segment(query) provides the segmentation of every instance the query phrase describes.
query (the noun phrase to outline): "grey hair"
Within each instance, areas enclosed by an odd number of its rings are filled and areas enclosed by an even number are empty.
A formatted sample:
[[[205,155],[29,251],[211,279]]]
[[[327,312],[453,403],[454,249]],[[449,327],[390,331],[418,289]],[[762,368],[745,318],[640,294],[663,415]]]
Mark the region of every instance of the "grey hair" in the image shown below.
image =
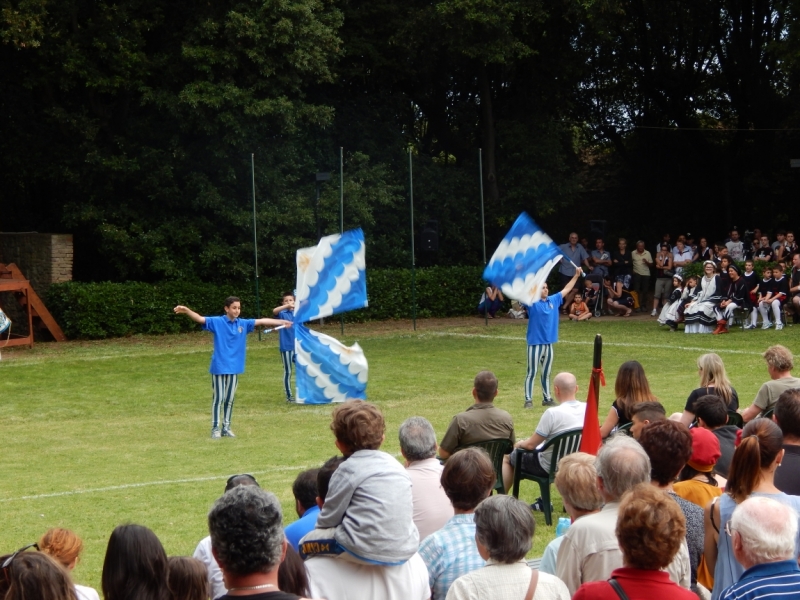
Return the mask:
[[[795,542],[798,530],[798,514],[794,509],[771,498],[754,496],[745,500],[735,508],[731,518],[731,529],[741,536],[744,555],[754,564],[760,564],[793,558],[795,554]]]
[[[223,571],[240,576],[256,573],[267,573],[278,568],[282,557],[284,539],[281,506],[275,495],[255,486],[238,486],[227,492],[215,502],[208,515],[208,523],[212,547]]]
[[[531,548],[535,525],[530,507],[525,503],[507,495],[494,495],[484,500],[475,508],[474,520],[476,531],[475,537],[478,542],[487,549],[490,558],[500,563],[511,564],[523,558]]]
[[[640,444],[632,438],[625,435],[618,434],[610,438],[601,448],[595,461],[595,465],[598,477],[603,480],[605,492],[615,500],[619,500],[623,494],[638,484],[650,481],[651,467],[650,459]]]
[[[429,421],[423,417],[415,416],[407,419],[402,423],[399,429],[399,441],[402,452],[406,459],[410,461],[419,461],[434,457],[436,453],[436,437],[433,427]]]

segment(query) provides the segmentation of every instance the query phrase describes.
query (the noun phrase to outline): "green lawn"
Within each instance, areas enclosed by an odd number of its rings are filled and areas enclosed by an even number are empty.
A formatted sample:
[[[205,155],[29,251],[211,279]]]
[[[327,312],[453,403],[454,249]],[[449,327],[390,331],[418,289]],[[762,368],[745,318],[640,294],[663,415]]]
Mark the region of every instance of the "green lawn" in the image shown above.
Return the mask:
[[[0,415],[5,423],[0,464],[0,554],[36,540],[50,526],[73,528],[85,541],[84,557],[75,574],[76,581],[98,587],[107,538],[117,523],[142,523],[157,532],[169,554],[191,554],[198,540],[205,535],[205,515],[231,473],[249,472],[282,500],[287,524],[295,519],[290,483],[301,469],[317,466],[336,452],[329,426],[331,407],[291,406],[284,403],[276,336],[249,339],[247,372],[240,378],[233,423],[237,439],[209,439],[210,378],[207,373],[212,337],[201,333],[179,336],[37,345],[34,349],[3,350],[0,366]],[[369,399],[380,406],[388,422],[385,450],[399,456],[396,430],[405,417],[422,414],[432,422],[440,439],[452,415],[471,404],[471,380],[479,369],[493,369],[502,385],[496,403],[513,414],[519,437],[530,435],[543,411],[537,400],[533,411],[523,411],[522,385],[525,369],[525,322],[493,321],[487,329],[479,319],[420,322],[415,333],[409,323],[348,325],[342,338],[336,322],[323,330],[349,343],[359,340],[370,362]],[[636,359],[643,363],[653,388],[670,412],[680,410],[689,392],[697,386],[695,359],[703,352],[719,352],[743,403],[748,405],[767,375],[761,352],[777,340],[796,352],[798,327],[782,331],[737,331],[727,336],[690,336],[658,329],[653,320],[605,318],[585,323],[561,322],[561,340],[555,349],[555,371],[575,372],[584,398],[591,368],[593,335],[602,333],[607,386],[601,393],[601,417],[610,409],[616,370],[625,360]],[[539,513],[533,555],[539,555],[554,533]],[[522,499],[532,502],[539,490],[529,482],[523,484]]]

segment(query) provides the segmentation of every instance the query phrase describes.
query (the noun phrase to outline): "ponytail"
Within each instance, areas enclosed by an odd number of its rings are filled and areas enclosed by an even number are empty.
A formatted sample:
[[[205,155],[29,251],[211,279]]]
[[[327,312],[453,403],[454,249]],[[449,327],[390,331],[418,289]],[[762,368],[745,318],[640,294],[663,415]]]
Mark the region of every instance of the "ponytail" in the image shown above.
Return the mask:
[[[765,472],[771,465],[781,450],[783,441],[783,436],[779,427],[770,419],[758,418],[747,424],[742,432],[741,441],[733,455],[726,487],[726,491],[738,504],[749,497],[761,481]]]

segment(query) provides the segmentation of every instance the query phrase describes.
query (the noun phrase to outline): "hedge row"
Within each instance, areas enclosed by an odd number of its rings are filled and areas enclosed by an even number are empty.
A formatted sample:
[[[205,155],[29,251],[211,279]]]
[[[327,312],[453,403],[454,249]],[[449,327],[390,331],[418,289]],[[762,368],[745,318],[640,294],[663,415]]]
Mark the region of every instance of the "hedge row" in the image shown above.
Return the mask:
[[[137,282],[115,283],[90,283],[69,282],[51,286],[46,299],[48,308],[69,339],[99,339],[141,334],[167,334],[198,330],[196,324],[186,317],[172,313],[173,306],[183,304],[204,315],[222,314],[223,300],[230,295],[240,296],[243,306],[242,314],[247,317],[257,317],[254,287],[245,285],[221,285],[181,282],[150,284]],[[467,315],[474,312],[484,285],[481,267],[434,267],[415,270],[417,317],[447,317]],[[412,317],[412,275],[410,269],[368,269],[367,274],[368,308],[344,314],[347,322],[408,318]],[[271,309],[279,304],[281,292],[294,288],[294,281],[262,278],[260,282],[260,316],[272,316]]]

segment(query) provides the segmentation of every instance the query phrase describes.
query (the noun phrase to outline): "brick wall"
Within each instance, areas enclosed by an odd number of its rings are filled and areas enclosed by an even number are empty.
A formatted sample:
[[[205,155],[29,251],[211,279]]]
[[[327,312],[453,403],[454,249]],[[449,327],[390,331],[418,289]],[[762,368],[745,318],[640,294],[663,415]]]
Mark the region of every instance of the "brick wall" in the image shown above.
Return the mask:
[[[51,284],[72,280],[73,254],[73,238],[71,234],[9,233],[0,233],[0,263],[15,263],[31,283],[34,289],[40,297],[44,297]]]

